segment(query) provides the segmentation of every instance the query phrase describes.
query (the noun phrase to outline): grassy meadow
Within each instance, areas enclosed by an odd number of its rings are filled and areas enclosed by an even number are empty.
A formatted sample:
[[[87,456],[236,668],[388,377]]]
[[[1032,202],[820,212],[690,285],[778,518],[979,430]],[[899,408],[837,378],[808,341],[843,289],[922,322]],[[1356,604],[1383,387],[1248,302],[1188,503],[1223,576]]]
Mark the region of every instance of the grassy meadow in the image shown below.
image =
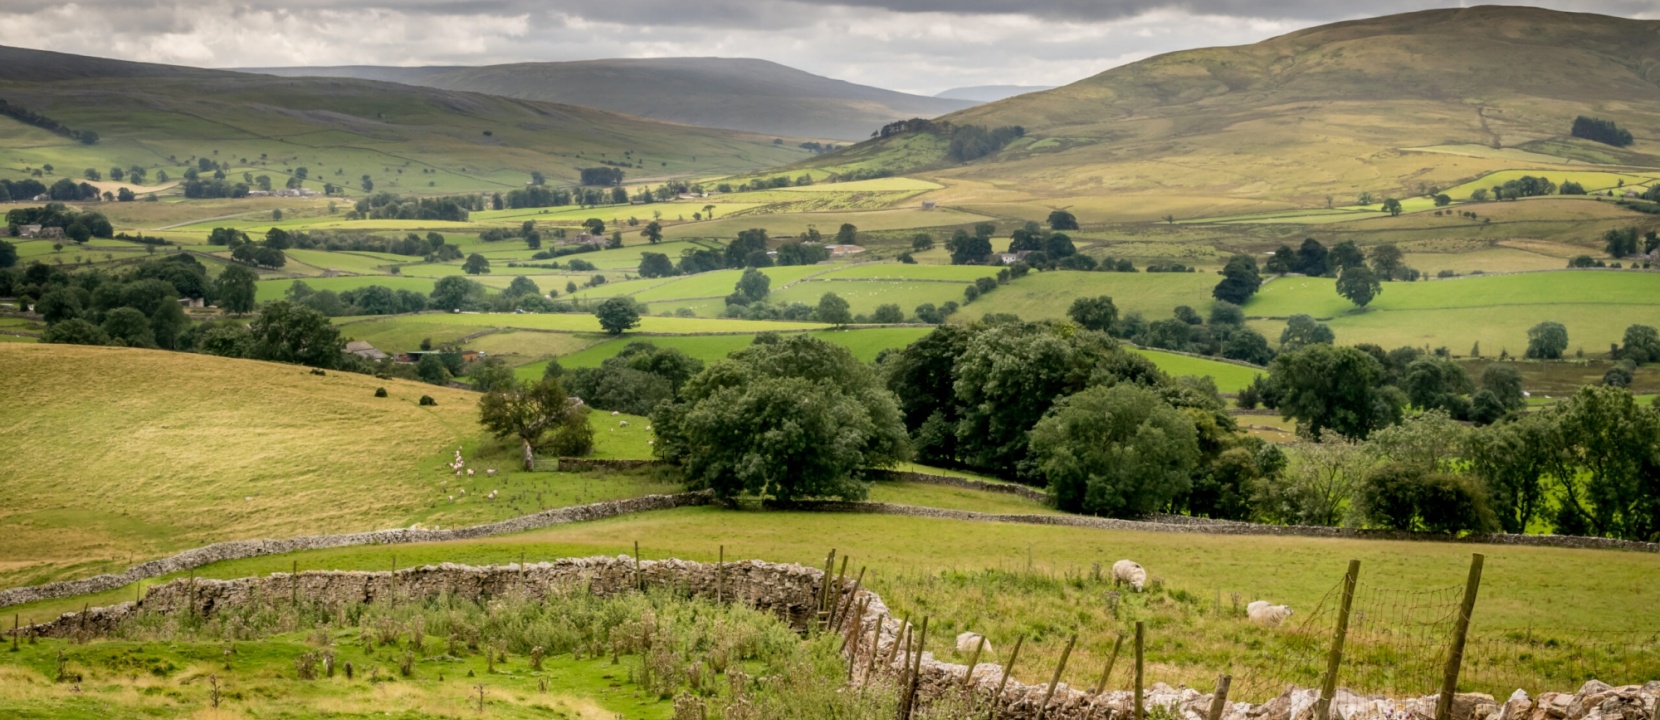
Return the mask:
[[[1277,338],[1287,315],[1304,312],[1329,323],[1341,344],[1372,342],[1386,347],[1417,346],[1446,347],[1463,356],[1478,342],[1484,355],[1497,356],[1502,350],[1518,356],[1526,349],[1528,328],[1542,321],[1558,321],[1567,327],[1570,336],[1569,355],[1582,348],[1588,354],[1603,354],[1611,343],[1619,343],[1627,325],[1651,321],[1660,310],[1660,275],[1644,272],[1606,270],[1478,276],[1414,283],[1384,283],[1382,293],[1362,311],[1335,293],[1335,280],[1287,276],[1270,282],[1244,307],[1254,326],[1271,338]]]

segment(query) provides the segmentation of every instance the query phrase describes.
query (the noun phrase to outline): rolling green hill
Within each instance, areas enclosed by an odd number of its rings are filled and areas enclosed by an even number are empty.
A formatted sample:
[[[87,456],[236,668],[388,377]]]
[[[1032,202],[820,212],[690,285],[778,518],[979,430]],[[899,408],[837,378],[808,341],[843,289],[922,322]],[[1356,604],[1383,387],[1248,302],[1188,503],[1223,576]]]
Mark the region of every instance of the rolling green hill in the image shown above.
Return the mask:
[[[569,62],[521,63],[474,67],[432,67],[402,68],[365,66],[261,68],[248,71],[285,76],[344,77],[382,80],[453,90],[463,90],[523,99],[575,104],[673,122],[782,136],[862,140],[885,123],[913,117],[932,117],[971,106],[979,99],[917,96],[823,77],[757,58],[677,58],[610,59]]]
[[[81,181],[83,169],[138,166],[178,179],[197,157],[228,163],[231,179],[240,181],[243,173],[272,175],[278,188],[301,166],[309,170],[306,186],[319,191],[328,182],[359,193],[364,175],[370,176],[377,191],[438,192],[510,189],[524,185],[532,171],[542,171],[551,182],[575,183],[579,167],[621,165],[631,180],[740,172],[797,160],[808,154],[792,144],[773,145],[774,137],[664,123],[588,108],[366,80],[291,78],[136,63],[0,47],[0,98],[80,130],[92,130],[102,139],[88,146],[8,118],[0,118],[0,175],[17,178],[49,164],[54,168],[42,178],[48,185],[60,176]]]
[[[1404,198],[1504,169],[1550,171],[1589,164],[1660,166],[1660,60],[1660,22],[1515,7],[1478,7],[1410,13],[1315,27],[1252,45],[1183,51],[1143,60],[1049,91],[1027,94],[953,113],[942,119],[959,125],[1022,126],[1026,134],[996,154],[964,164],[946,161],[946,139],[937,135],[909,132],[806,162],[825,171],[872,169],[911,171],[957,186],[957,192],[936,196],[942,201],[1032,201],[1073,209],[1084,222],[1217,214],[1219,199],[1244,212],[1350,205],[1361,192]],[[1622,149],[1568,137],[1572,121],[1579,113],[1611,119],[1635,133],[1636,144]]]

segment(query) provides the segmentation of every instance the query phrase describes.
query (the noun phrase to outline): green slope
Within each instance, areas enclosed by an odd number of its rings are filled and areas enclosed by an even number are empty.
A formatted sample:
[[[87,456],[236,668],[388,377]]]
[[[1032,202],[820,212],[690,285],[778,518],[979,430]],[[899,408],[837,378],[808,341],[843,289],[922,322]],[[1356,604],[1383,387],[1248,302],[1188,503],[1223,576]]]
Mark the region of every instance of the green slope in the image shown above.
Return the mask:
[[[532,171],[541,171],[554,183],[574,183],[580,168],[621,163],[631,179],[733,173],[790,162],[808,155],[791,144],[773,145],[773,137],[663,123],[588,108],[363,80],[277,77],[142,64],[7,48],[1,50],[0,97],[75,128],[96,131],[103,139],[96,145],[85,145],[0,117],[0,176],[21,178],[27,169],[54,165],[45,182],[61,177],[80,179],[82,169],[138,165],[179,178],[186,164],[201,156],[232,165],[231,180],[246,172],[271,175],[279,188],[295,168],[307,166],[314,190],[329,182],[358,191],[363,174],[371,176],[378,191],[433,192],[510,189],[523,186]]]

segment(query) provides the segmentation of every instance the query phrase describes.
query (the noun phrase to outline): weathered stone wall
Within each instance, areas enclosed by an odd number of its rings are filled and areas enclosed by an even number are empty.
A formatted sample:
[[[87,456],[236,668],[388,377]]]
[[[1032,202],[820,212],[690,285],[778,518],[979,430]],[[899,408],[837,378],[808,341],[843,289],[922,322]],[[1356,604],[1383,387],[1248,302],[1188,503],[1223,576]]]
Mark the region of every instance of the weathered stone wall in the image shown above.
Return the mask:
[[[559,457],[558,462],[558,470],[564,472],[582,472],[598,470],[606,471],[627,470],[663,465],[660,461],[640,459],[607,459],[572,457]]]
[[[1608,549],[1660,553],[1660,544],[1605,538],[1549,535],[1477,534],[1459,536],[1395,531],[1313,526],[1283,526],[1186,518],[1180,523],[1070,515],[995,514],[882,503],[831,501],[768,502],[768,507],[806,511],[885,514],[972,521],[1047,525],[1152,532],[1292,536],[1485,544],[1496,544],[1591,549]]]
[[[1047,503],[1049,498],[1047,493],[1037,488],[1017,484],[989,482],[968,478],[902,471],[874,470],[866,472],[871,479],[878,480],[913,482],[962,488],[981,491],[1014,495],[1041,503]]]
[[[634,513],[708,504],[713,498],[707,493],[698,492],[672,495],[656,495],[549,510],[495,523],[448,530],[396,529],[337,535],[308,536],[277,540],[251,540],[217,543],[137,565],[120,574],[107,574],[81,580],[60,582],[0,591],[0,607],[105,591],[152,577],[185,571],[216,562],[308,550],[348,546],[448,541],[514,533],[556,525],[596,520]]]
[[[293,598],[330,606],[443,595],[479,600],[498,597],[537,598],[578,589],[602,596],[630,593],[641,587],[670,589],[692,596],[738,603],[774,614],[799,629],[816,619],[825,573],[818,569],[756,561],[715,564],[667,560],[638,562],[623,556],[571,559],[524,565],[477,567],[446,564],[386,572],[319,571],[232,580],[177,580],[151,588],[143,600],[71,614],[21,631],[47,637],[94,636],[108,632],[139,612],[192,613],[207,617],[241,604],[279,602]],[[993,704],[992,720],[1032,720],[1041,715],[1058,720],[1125,720],[1134,715],[1134,693],[1119,691],[1096,694],[1063,685],[1025,684],[1011,677],[1004,686],[1002,666],[985,662],[972,667],[940,661],[925,651],[919,659],[918,696],[923,704],[967,691]],[[1520,692],[1501,707],[1488,695],[1461,694],[1455,698],[1453,720],[1655,720],[1660,683],[1614,688],[1592,681],[1575,694],[1544,693],[1536,703]],[[854,683],[893,682],[908,663],[901,639],[905,628],[877,594],[843,579],[832,599],[843,614],[853,613],[839,626]],[[1436,697],[1401,700],[1359,696],[1340,690],[1332,703],[1336,720],[1406,720],[1432,717]],[[1232,703],[1224,707],[1223,720],[1312,720],[1316,690],[1294,688],[1264,704]],[[1213,696],[1154,682],[1143,696],[1143,707],[1164,706],[1177,710],[1183,720],[1205,720]]]

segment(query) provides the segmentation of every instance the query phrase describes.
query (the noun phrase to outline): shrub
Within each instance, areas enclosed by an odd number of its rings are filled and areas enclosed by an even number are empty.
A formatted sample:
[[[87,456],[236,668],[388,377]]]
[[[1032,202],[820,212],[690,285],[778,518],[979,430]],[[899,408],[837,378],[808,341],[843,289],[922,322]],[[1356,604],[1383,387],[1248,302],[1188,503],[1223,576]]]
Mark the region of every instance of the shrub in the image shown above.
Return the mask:
[[[422,395],[419,400],[419,406],[436,406],[437,404],[435,400],[430,396],[426,395]]]
[[[383,387],[378,387],[375,391],[374,396],[377,398],[383,398],[388,397],[388,391]]]

